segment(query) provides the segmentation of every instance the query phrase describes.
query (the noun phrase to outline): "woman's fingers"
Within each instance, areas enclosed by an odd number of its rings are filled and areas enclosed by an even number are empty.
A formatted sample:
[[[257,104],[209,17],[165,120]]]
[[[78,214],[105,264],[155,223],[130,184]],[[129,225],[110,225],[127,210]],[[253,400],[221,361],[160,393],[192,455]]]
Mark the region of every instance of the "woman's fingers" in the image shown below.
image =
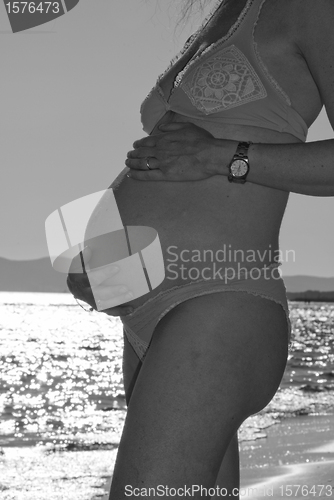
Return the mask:
[[[136,149],[140,147],[149,147],[151,148],[155,146],[156,142],[156,140],[154,136],[150,135],[151,136],[147,136],[139,140],[137,140],[133,143],[133,147]]]
[[[102,311],[110,315],[117,316],[125,314],[124,310],[129,308],[117,307],[122,304],[130,301],[133,297],[132,292],[128,290],[128,288],[122,285],[98,286],[94,287],[94,294],[89,284],[86,286],[79,286],[68,284],[70,290],[74,297],[85,302],[95,309]]]
[[[128,302],[133,298],[133,294],[125,287],[121,285],[117,285],[113,286],[99,286],[94,289],[94,295],[90,287],[83,287],[79,289],[75,289],[75,293],[72,294],[77,298],[87,303],[93,308],[111,315],[118,316],[124,314],[125,309],[130,309],[127,307],[118,307],[120,304]],[[123,310],[123,312],[119,312]]]
[[[94,293],[97,306],[100,311],[108,310],[121,304],[127,302],[133,298],[133,295],[131,291],[129,291],[127,287],[123,285],[114,285],[112,286],[100,286],[95,288]]]
[[[111,310],[117,309],[120,305],[130,301],[133,297],[132,293],[131,296],[127,294],[123,294],[121,295],[116,295],[112,297],[110,296],[106,299],[105,300],[101,299],[96,299],[97,306],[99,310],[104,312],[108,314],[115,315],[114,313],[107,312]],[[127,306],[122,306],[125,307],[127,310]]]
[[[157,150],[152,148],[137,148],[139,149],[132,150],[127,153],[127,159],[145,159],[143,158],[154,156],[154,155]]]
[[[81,273],[75,272],[75,268],[73,271],[71,265],[71,271],[68,275],[68,280],[75,286],[88,287],[92,286],[94,287],[99,285],[109,278],[115,275],[119,271],[119,267],[114,265],[110,265],[102,268],[101,269],[91,270],[88,269],[88,274]]]
[[[129,314],[134,309],[128,306],[120,306],[120,304],[128,302],[133,298],[133,294],[129,291],[127,287],[123,285],[102,285],[106,280],[112,277],[119,272],[119,267],[115,265],[111,264],[100,269],[90,270],[87,264],[88,275],[82,272],[82,263],[80,254],[72,260],[71,271],[68,275],[67,280],[67,286],[74,297],[85,302],[95,309],[113,316],[119,316]],[[89,247],[85,247],[82,254],[85,264],[88,263],[92,253]]]
[[[119,271],[119,267],[115,265],[110,264],[110,265],[104,267],[100,269],[93,270],[89,270],[89,274],[88,275],[90,284],[95,287],[95,286],[99,285],[105,281],[107,279],[115,275]]]
[[[94,294],[97,300],[105,302],[112,299],[119,299],[125,296],[129,299],[134,297],[133,296],[126,286],[120,285],[112,285],[110,286],[99,286],[94,289]]]

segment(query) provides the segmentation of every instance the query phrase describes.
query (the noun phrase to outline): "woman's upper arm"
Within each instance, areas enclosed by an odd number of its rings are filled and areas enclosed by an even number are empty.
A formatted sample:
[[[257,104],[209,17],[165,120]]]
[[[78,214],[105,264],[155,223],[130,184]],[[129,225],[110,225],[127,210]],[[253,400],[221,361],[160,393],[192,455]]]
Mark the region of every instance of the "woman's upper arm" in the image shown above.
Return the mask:
[[[298,17],[296,10],[297,36],[297,43],[307,64],[311,74],[319,90],[320,95],[332,127],[334,128],[334,31],[333,27],[334,19],[334,0],[298,0],[295,5],[298,6]]]

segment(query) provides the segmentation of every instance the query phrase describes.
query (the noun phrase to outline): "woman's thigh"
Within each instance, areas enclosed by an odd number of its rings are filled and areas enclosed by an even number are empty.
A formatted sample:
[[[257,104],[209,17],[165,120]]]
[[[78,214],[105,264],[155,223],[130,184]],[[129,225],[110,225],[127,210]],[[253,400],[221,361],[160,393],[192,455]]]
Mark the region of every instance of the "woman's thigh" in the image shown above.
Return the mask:
[[[185,485],[199,484],[205,487],[213,487],[225,452],[232,437],[245,418],[263,408],[270,400],[278,388],[285,366],[287,354],[287,327],[285,314],[281,306],[272,301],[241,292],[223,292],[190,299],[171,310],[158,324],[154,333],[151,345],[139,374],[132,394],[115,468],[110,498],[126,498],[124,486],[129,485],[134,488],[156,487],[160,485],[179,488]]]
[[[217,487],[221,484],[231,492],[239,489],[240,485],[239,456],[238,441],[237,432],[232,438],[227,449],[216,480]],[[127,405],[129,405],[132,392],[142,364],[125,335],[124,336],[123,363],[123,376],[125,395]]]

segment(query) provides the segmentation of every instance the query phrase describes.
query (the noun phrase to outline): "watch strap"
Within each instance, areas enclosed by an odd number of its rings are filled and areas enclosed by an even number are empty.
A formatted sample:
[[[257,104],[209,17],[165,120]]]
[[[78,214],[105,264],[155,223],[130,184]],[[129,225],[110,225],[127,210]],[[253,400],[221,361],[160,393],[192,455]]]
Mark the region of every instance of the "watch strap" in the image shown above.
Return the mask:
[[[249,170],[249,166],[248,151],[251,144],[254,144],[250,141],[246,142],[245,141],[241,141],[238,145],[235,153],[232,159],[232,160],[228,166],[229,170],[228,180],[231,182],[235,182],[244,183],[246,182],[246,178],[248,174]],[[234,176],[231,170],[231,166],[235,160],[243,160],[247,163],[248,167],[248,169],[247,173],[243,176],[239,178]]]

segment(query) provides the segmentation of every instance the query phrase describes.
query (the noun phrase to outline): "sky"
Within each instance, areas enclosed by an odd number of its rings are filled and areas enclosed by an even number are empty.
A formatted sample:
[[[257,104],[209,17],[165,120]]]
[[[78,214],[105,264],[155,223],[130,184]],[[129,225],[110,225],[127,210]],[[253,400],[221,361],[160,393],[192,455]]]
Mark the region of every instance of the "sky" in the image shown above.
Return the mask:
[[[178,52],[190,34],[197,29],[200,20],[196,18],[189,24],[175,32],[176,12],[173,2],[158,0],[80,0],[79,4],[66,14],[46,24],[18,33],[12,34],[3,1],[0,5],[1,114],[0,129],[0,256],[16,260],[37,259],[48,255],[44,226],[46,218],[57,208],[78,198],[107,188],[124,166],[127,151],[131,149],[133,141],[146,135],[142,130],[139,112],[140,104],[174,55]],[[284,257],[282,270],[285,275],[304,274],[327,277],[334,276],[334,234],[332,223],[334,208],[334,196],[325,198],[291,194],[281,230],[280,243],[283,256],[290,250],[289,257]],[[323,111],[309,132],[308,141],[323,140],[334,137],[333,131]]]

